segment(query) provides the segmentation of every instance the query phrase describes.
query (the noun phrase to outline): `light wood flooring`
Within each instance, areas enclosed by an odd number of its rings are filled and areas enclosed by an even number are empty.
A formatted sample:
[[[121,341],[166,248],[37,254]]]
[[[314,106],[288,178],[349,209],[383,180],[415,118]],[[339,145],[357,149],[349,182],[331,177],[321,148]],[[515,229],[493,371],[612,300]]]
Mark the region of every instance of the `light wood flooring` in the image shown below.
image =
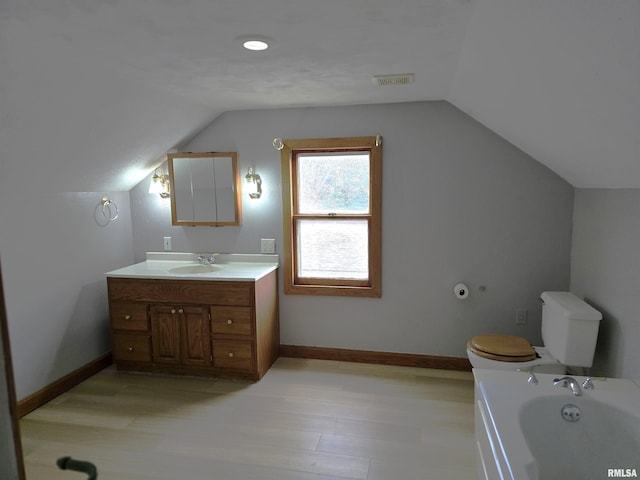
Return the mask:
[[[256,383],[216,379],[123,373],[110,367],[23,418],[20,423],[22,435],[27,480],[78,480],[88,478],[85,474],[59,470],[55,464],[57,458],[65,456],[91,461],[98,467],[98,480],[356,480],[475,479],[475,455],[473,433],[473,384],[471,373],[329,361],[280,358],[262,380]]]

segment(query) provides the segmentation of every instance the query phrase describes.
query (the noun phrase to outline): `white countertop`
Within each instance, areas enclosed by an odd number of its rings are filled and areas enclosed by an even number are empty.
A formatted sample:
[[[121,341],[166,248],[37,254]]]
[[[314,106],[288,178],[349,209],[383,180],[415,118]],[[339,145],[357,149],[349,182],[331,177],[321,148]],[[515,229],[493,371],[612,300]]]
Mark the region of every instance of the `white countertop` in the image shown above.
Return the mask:
[[[279,258],[277,254],[216,254],[214,266],[220,268],[214,271],[203,273],[173,273],[169,270],[179,267],[195,266],[199,264],[197,260],[198,256],[208,256],[212,253],[160,252],[147,252],[146,261],[120,268],[106,273],[106,277],[187,280],[243,281],[256,281],[278,268],[279,264]]]

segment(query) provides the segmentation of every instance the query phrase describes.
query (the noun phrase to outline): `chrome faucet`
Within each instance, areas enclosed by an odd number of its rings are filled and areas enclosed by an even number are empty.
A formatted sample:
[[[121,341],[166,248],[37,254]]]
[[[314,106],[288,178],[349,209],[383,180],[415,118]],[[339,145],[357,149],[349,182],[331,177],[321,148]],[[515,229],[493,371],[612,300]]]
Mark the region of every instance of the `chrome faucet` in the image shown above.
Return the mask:
[[[582,386],[583,389],[593,390],[594,389],[594,385],[593,381],[591,377],[587,377],[583,383]]]
[[[559,379],[557,378],[553,380],[554,386],[558,386],[566,388],[570,388],[574,396],[582,396],[582,390],[578,381],[572,377],[566,376]]]
[[[198,256],[197,259],[198,263],[202,264],[203,265],[210,265],[214,264],[215,260],[215,256],[218,254],[211,254],[207,256],[203,255]]]
[[[529,376],[527,382],[530,384],[537,385],[539,382],[537,378],[534,373],[534,368],[539,365],[533,365],[529,370],[521,369],[517,369],[517,371],[525,371],[529,373]]]

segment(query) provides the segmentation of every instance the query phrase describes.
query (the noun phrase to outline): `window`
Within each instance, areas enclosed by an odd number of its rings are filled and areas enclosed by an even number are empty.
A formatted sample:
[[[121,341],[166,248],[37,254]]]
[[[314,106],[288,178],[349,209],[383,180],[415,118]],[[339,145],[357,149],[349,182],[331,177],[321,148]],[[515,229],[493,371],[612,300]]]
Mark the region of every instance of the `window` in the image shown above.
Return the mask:
[[[375,137],[355,137],[328,139],[286,140],[281,152],[283,183],[283,207],[285,252],[284,265],[284,293],[376,297],[381,297],[381,171],[382,149]]]

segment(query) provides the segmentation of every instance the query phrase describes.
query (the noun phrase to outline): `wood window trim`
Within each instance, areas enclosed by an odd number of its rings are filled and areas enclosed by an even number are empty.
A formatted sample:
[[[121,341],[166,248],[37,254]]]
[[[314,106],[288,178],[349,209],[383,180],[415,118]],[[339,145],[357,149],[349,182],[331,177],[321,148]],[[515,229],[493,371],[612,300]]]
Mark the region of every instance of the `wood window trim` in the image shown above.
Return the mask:
[[[381,281],[381,244],[382,230],[381,226],[382,206],[382,148],[378,136],[356,137],[283,140],[284,145],[281,151],[281,161],[283,200],[283,232],[284,254],[283,269],[285,294],[346,296],[380,298],[382,294]],[[333,218],[367,218],[369,222],[368,234],[369,261],[369,281],[340,281],[341,285],[336,285],[331,279],[297,282],[294,265],[295,231],[294,223],[296,218],[316,218],[314,215],[295,215],[293,184],[295,177],[293,165],[294,155],[300,153],[326,151],[359,151],[357,150],[370,152],[370,213],[366,215],[343,215]]]

